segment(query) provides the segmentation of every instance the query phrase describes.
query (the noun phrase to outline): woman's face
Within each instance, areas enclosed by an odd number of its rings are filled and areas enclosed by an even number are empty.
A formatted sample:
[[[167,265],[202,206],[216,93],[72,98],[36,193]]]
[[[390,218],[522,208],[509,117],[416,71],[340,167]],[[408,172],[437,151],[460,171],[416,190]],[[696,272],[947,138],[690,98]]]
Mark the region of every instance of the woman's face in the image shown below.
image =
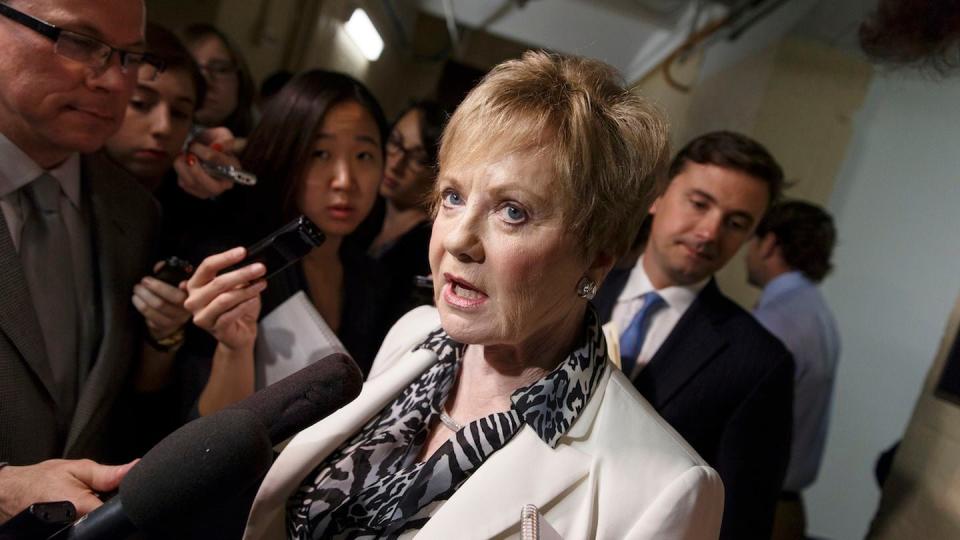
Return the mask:
[[[423,205],[424,197],[431,189],[434,179],[434,173],[421,137],[421,113],[416,109],[406,112],[396,124],[387,142],[386,168],[380,190],[380,194],[400,208],[408,208]]]
[[[127,108],[121,128],[105,143],[105,151],[125,169],[138,178],[158,179],[171,168],[175,157],[182,147],[191,127],[196,103],[196,92],[190,75],[183,69],[171,69],[162,73],[153,81],[139,80]]]
[[[191,48],[191,52],[202,71],[207,83],[206,95],[201,109],[197,111],[196,118],[198,123],[208,126],[220,126],[234,112],[238,105],[239,80],[236,66],[224,43],[216,35],[209,35],[196,42]]]
[[[582,317],[584,302],[575,292],[577,283],[587,272],[590,265],[580,254],[576,241],[566,229],[562,213],[556,201],[557,188],[552,168],[546,157],[529,153],[515,153],[481,163],[453,163],[440,170],[437,189],[441,199],[430,242],[430,263],[433,274],[435,300],[445,331],[456,340],[468,344],[523,346],[551,339],[551,332],[568,327],[564,324]]]
[[[350,101],[338,104],[329,109],[324,118],[304,178],[299,186],[297,198],[298,210],[309,218],[330,237],[342,237],[352,232],[369,213],[373,205],[383,172],[383,160],[379,130],[371,114],[358,103]]]

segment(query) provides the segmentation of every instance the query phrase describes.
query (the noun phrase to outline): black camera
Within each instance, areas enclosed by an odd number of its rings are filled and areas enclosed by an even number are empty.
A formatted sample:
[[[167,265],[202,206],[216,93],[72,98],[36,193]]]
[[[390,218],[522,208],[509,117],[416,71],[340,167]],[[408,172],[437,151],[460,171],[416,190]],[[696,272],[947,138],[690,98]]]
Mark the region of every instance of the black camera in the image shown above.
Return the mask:
[[[171,256],[163,261],[163,265],[153,274],[155,278],[175,287],[181,282],[188,279],[192,275],[194,268],[190,262],[175,256]]]

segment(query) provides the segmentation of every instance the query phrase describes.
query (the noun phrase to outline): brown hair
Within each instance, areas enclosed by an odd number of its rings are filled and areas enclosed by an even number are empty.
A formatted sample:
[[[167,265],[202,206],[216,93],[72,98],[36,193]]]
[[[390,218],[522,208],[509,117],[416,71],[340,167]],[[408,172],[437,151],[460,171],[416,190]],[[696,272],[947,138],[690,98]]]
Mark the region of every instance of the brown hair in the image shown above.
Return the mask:
[[[960,0],[880,0],[875,11],[864,20],[859,29],[859,41],[864,52],[874,60],[891,65],[914,65],[943,74],[960,66]]]
[[[255,92],[255,88],[251,73],[241,52],[231,40],[223,32],[213,25],[202,23],[196,23],[185,28],[182,33],[184,42],[189,48],[210,37],[215,37],[223,43],[237,69],[238,84],[237,107],[223,123],[234,135],[242,137],[250,133],[254,123],[252,109]]]
[[[768,206],[778,200],[782,193],[784,185],[784,175],[781,167],[765,147],[746,135],[728,131],[717,131],[702,135],[692,140],[677,153],[669,167],[668,176],[671,180],[682,172],[686,164],[690,162],[706,165],[712,165],[741,172],[766,183],[769,191]]]
[[[193,84],[195,93],[195,110],[201,108],[206,91],[206,81],[196,62],[190,53],[176,35],[168,29],[154,22],[148,22],[146,26],[145,35],[147,47],[147,51],[161,58],[165,64],[165,73],[174,70],[187,72]]]
[[[395,126],[408,112],[414,111],[418,113],[419,134],[429,163],[435,168],[441,138],[444,126],[450,116],[437,101],[430,100],[416,100],[411,103],[396,116]]]
[[[791,201],[778,204],[772,207],[758,225],[756,232],[757,237],[762,237],[772,232],[775,236],[777,245],[781,250],[784,260],[790,267],[800,271],[811,281],[820,282],[832,269],[831,257],[836,241],[836,231],[833,219],[823,208],[803,201]]]
[[[617,258],[627,250],[651,202],[656,195],[669,151],[668,127],[663,115],[647,101],[627,90],[615,69],[601,61],[528,50],[521,58],[499,64],[469,94],[453,114],[443,134],[439,156],[440,170],[454,161],[482,160],[515,152],[537,151],[550,158],[559,187],[557,200],[569,230],[580,242],[584,255],[591,257],[602,251]]]

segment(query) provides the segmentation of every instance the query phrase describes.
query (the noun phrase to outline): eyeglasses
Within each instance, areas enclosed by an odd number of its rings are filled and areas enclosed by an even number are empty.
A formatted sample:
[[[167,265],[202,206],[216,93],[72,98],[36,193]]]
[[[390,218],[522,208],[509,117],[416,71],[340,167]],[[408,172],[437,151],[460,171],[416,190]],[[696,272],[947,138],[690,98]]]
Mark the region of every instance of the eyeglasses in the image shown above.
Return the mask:
[[[225,77],[237,72],[237,67],[232,62],[224,60],[212,60],[199,67],[211,78],[216,77]]]
[[[419,172],[432,166],[431,161],[425,150],[422,147],[408,148],[404,146],[402,136],[394,132],[388,138],[386,145],[386,150],[388,155],[394,157],[399,155],[401,160],[405,160],[406,166],[415,172]]]
[[[114,53],[118,53],[122,73],[127,74],[137,74],[141,79],[153,81],[165,68],[165,62],[160,58],[148,53],[128,51],[114,47],[94,38],[57,27],[10,7],[0,2],[0,14],[38,33],[54,42],[54,52],[61,56],[87,65],[98,75],[106,70]],[[141,70],[141,66],[149,68]]]

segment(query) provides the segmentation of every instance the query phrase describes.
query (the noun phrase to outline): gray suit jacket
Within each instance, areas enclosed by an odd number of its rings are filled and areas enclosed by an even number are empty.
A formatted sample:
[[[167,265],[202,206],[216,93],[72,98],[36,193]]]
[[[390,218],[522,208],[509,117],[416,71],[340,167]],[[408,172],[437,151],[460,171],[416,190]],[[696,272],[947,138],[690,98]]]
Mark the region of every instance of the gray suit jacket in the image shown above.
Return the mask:
[[[140,355],[143,322],[130,301],[133,286],[146,274],[152,262],[159,228],[159,210],[153,198],[128,174],[98,154],[81,158],[82,193],[90,211],[94,269],[100,339],[95,358],[89,368],[66,439],[57,433],[55,404],[51,391],[51,370],[46,354],[37,314],[32,303],[22,267],[4,219],[0,219],[0,460],[16,464],[29,464],[52,458],[118,459],[122,456],[110,452],[119,429],[111,418],[118,407],[118,397],[127,390],[129,376]]]

